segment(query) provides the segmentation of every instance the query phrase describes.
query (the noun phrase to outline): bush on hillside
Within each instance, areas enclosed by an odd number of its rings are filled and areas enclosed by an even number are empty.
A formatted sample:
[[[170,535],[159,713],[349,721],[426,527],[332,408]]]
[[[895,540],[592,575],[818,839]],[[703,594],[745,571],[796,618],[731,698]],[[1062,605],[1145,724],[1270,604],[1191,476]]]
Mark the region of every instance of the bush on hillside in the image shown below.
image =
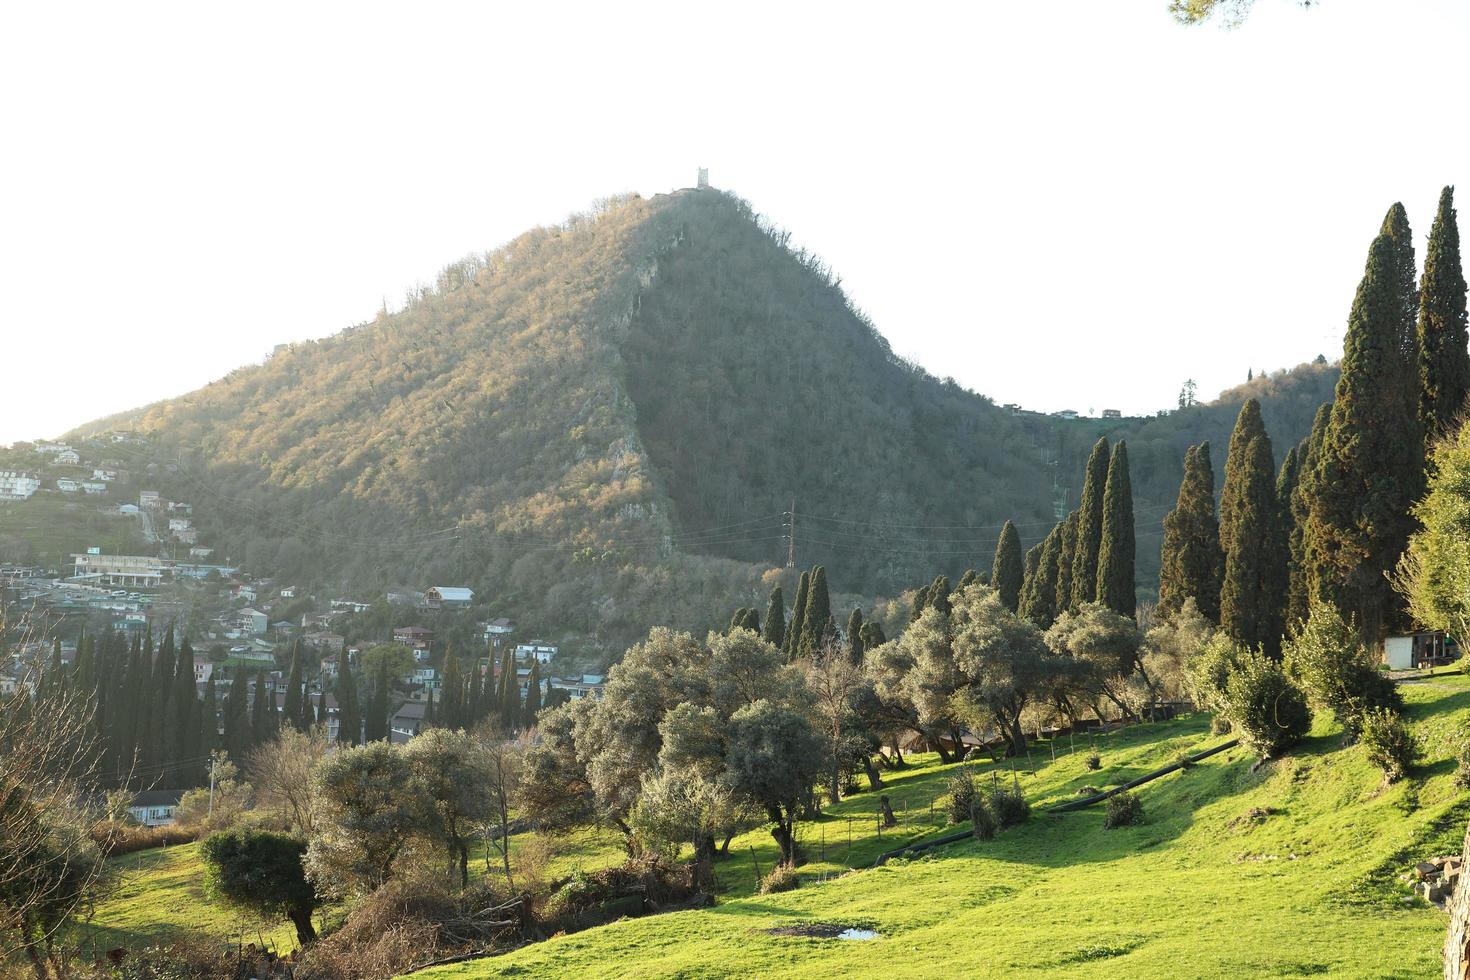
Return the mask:
[[[1144,815],[1141,798],[1126,790],[1116,794],[1108,799],[1104,823],[1104,829],[1114,829],[1120,827],[1137,825],[1143,822]]]
[[[1374,708],[1365,712],[1362,718],[1359,739],[1370,762],[1383,772],[1385,783],[1392,783],[1402,778],[1420,758],[1421,750],[1418,741],[1400,715],[1385,708]]]
[[[1257,651],[1243,653],[1230,675],[1224,693],[1225,714],[1238,734],[1242,744],[1263,759],[1273,757],[1300,741],[1310,729],[1311,715],[1305,696],[1291,681],[1279,664]]]
[[[1210,637],[1190,664],[1187,677],[1187,685],[1191,699],[1199,708],[1212,712],[1212,733],[1221,734],[1230,730],[1230,722],[1227,711],[1227,698],[1226,689],[1231,675],[1247,652],[1222,631]]]
[[[973,811],[972,828],[972,836],[978,840],[992,840],[998,831],[997,820],[987,800],[977,800]]]
[[[1308,697],[1314,708],[1331,710],[1351,740],[1357,736],[1365,712],[1373,708],[1386,708],[1397,712],[1402,705],[1394,683],[1379,672],[1374,660],[1353,626],[1345,621],[1334,605],[1312,599],[1309,617],[1297,635],[1287,640],[1284,652],[1287,671]]]
[[[1085,763],[1087,771],[1098,771],[1101,767],[1101,758],[1099,753],[1093,750],[1086,758]]]
[[[976,801],[977,791],[973,777],[967,772],[951,775],[946,782],[949,793],[947,807],[948,823],[959,824],[970,820],[972,810]]]
[[[760,881],[759,894],[764,895],[794,890],[800,883],[796,869],[787,865],[782,864],[777,866]]]
[[[999,828],[1003,829],[1026,822],[1030,815],[1030,807],[1019,789],[1012,790],[1003,788],[999,788],[990,794],[987,804]]]

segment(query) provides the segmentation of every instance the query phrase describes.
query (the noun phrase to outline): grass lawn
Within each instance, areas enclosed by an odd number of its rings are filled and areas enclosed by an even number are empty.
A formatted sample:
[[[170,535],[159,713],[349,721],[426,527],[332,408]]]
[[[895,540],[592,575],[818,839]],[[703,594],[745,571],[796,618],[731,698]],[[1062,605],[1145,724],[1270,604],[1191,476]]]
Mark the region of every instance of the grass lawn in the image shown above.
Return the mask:
[[[191,932],[226,942],[258,942],[260,937],[281,951],[295,948],[295,929],[285,922],[261,923],[211,902],[204,893],[199,843],[142,851],[112,859],[110,869],[117,874],[115,889],[106,901],[99,904],[91,918],[72,929],[67,944],[89,955],[119,947],[138,948]]]
[[[1402,685],[1410,719],[1426,746],[1426,760],[1410,780],[1385,788],[1358,748],[1345,748],[1331,718],[1319,718],[1310,738],[1287,757],[1251,772],[1251,759],[1235,748],[1139,789],[1147,817],[1144,825],[1106,832],[1100,808],[1062,815],[1041,815],[987,843],[969,842],[778,895],[750,896],[740,860],[718,866],[731,896],[712,909],[627,920],[542,943],[503,956],[439,968],[422,975],[438,979],[505,976],[655,977],[936,976],[1222,977],[1316,975],[1407,978],[1437,975],[1445,916],[1417,900],[1408,902],[1395,876],[1419,858],[1459,851],[1470,799],[1453,787],[1454,734],[1470,723],[1470,678],[1445,675]],[[1104,769],[1087,773],[1082,750],[1051,763],[1049,747],[1032,750],[1036,769],[1018,776],[1033,804],[1065,798],[1084,785],[1104,787],[1217,742],[1198,718],[1129,729],[1098,741]],[[905,836],[923,837],[918,801],[941,794],[945,768],[927,761],[891,783],[890,798],[911,800]],[[808,875],[834,870],[832,840],[850,815],[869,814],[875,801],[866,793],[844,802],[802,833],[808,851],[826,828],[829,863],[806,868]],[[877,940],[849,941],[770,935],[767,930],[810,921],[874,928]],[[875,833],[853,842],[853,865],[897,843],[890,831],[879,844]],[[762,854],[758,832],[742,841]]]

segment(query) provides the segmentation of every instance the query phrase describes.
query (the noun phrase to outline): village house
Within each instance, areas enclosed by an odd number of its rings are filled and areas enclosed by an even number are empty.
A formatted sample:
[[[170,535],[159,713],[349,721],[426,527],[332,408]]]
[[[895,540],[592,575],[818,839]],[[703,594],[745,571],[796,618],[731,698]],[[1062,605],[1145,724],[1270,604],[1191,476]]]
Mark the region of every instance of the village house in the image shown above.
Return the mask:
[[[485,622],[477,623],[477,639],[482,643],[489,643],[498,647],[503,638],[514,633],[514,625],[512,621],[504,616]]]
[[[167,505],[168,512],[185,515],[192,515],[192,504],[178,501],[170,501]]]
[[[78,492],[80,488],[80,484],[76,480],[68,478],[57,478],[56,483],[57,488],[60,492],[71,494]]]
[[[135,794],[128,806],[129,815],[140,824],[146,827],[170,826],[176,822],[176,814],[183,791],[175,790],[147,790]]]
[[[105,494],[109,488],[105,482],[91,480],[81,482],[81,487],[84,493],[91,495],[98,495]]]
[[[165,566],[161,559],[150,556],[75,554],[71,555],[75,569],[73,579],[85,580],[91,584],[105,584],[114,586],[155,587],[161,584]]]
[[[537,642],[516,645],[514,652],[515,659],[519,662],[524,661],[528,662],[533,659],[542,664],[549,664],[559,652],[559,648],[554,645],[548,645]]]
[[[55,463],[63,465],[78,465],[80,462],[80,455],[73,449],[68,448],[60,451],[55,454]]]
[[[416,648],[428,646],[434,634],[433,630],[419,626],[407,626],[393,629],[393,637],[394,641]]]
[[[248,602],[254,602],[257,597],[256,589],[251,585],[244,583],[236,583],[231,590],[232,597],[236,599],[242,599]]]
[[[297,587],[293,586],[287,586],[280,589],[279,594],[282,598],[293,599],[297,597]]]
[[[111,482],[117,479],[118,473],[116,469],[102,468],[93,468],[93,479],[107,482]]]
[[[473,603],[474,593],[471,589],[463,587],[447,587],[435,586],[428,589],[425,594],[426,603],[431,608],[443,608],[448,609],[467,608]]]
[[[566,678],[553,678],[548,681],[548,689],[566,691],[571,700],[579,700],[587,697],[600,698],[602,694],[605,679],[603,675],[583,674],[578,677]]]
[[[189,549],[189,557],[192,559],[203,559],[211,557],[214,553],[214,549],[209,547],[196,546]]]
[[[268,630],[269,622],[266,614],[251,607],[245,607],[237,612],[234,617],[236,628],[242,632],[258,635],[264,635]]]
[[[421,701],[409,701],[404,703],[392,717],[390,721],[390,741],[395,744],[406,743],[419,733],[423,726],[428,703]]]
[[[185,517],[169,518],[168,525],[169,531],[180,531],[189,529],[192,525],[192,519]]]
[[[320,650],[341,651],[345,642],[345,637],[340,634],[328,631],[316,631],[305,634],[304,640]]]
[[[330,600],[330,608],[334,611],[343,612],[360,613],[367,612],[370,608],[370,604],[342,598]]]
[[[32,496],[41,486],[41,482],[38,477],[31,473],[13,470],[0,470],[0,500],[25,500]]]
[[[141,509],[148,510],[157,510],[161,505],[159,491],[153,490],[145,490],[140,492],[139,497],[139,505]]]

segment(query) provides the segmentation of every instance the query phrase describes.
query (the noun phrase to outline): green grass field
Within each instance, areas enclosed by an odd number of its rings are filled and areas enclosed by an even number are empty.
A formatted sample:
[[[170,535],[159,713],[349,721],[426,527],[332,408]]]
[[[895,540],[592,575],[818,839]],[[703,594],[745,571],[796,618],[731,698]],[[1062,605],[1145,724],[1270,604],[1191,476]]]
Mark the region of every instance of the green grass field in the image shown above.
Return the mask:
[[[111,860],[110,869],[115,875],[113,893],[95,909],[91,917],[74,928],[67,939],[68,945],[88,955],[120,947],[137,948],[191,933],[206,936],[224,943],[258,942],[262,939],[285,951],[295,947],[295,930],[284,922],[259,922],[212,903],[204,892],[202,864],[197,843],[137,852]]]
[[[1427,749],[1425,763],[1409,780],[1385,789],[1359,748],[1342,748],[1340,732],[1330,719],[1319,719],[1310,739],[1293,753],[1254,772],[1244,751],[1233,749],[1139,789],[1147,814],[1143,826],[1104,831],[1101,808],[1063,815],[1042,815],[988,843],[969,842],[774,896],[749,896],[738,861],[720,867],[733,896],[712,909],[627,920],[531,946],[505,956],[442,967],[421,975],[438,979],[506,976],[648,977],[935,976],[1221,977],[1323,975],[1363,977],[1425,977],[1437,973],[1445,915],[1407,895],[1395,876],[1419,858],[1458,851],[1470,802],[1453,784],[1453,735],[1470,722],[1470,678],[1450,674],[1402,686],[1412,720]],[[1036,771],[1020,777],[1034,804],[1068,797],[1081,785],[1105,786],[1215,743],[1200,719],[1133,728],[1099,740],[1103,771],[1086,773],[1080,752],[1051,761],[1033,748]],[[880,933],[873,941],[851,941],[770,935],[769,929],[814,922],[867,927]],[[935,795],[945,771],[931,762],[892,782],[891,797]],[[866,793],[844,803],[821,821],[830,842],[851,812],[868,812]],[[881,849],[874,836],[854,846],[854,865]],[[811,876],[829,868],[819,863],[804,870]],[[814,827],[802,833],[810,851]]]

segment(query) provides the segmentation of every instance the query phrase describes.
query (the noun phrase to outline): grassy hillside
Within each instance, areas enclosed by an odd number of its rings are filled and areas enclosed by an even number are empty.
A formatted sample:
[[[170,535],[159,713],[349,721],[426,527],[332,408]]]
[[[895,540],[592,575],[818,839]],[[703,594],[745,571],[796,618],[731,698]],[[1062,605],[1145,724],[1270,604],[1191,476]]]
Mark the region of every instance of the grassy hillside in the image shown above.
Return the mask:
[[[1395,876],[1419,858],[1457,851],[1470,803],[1451,783],[1454,764],[1450,738],[1470,723],[1470,679],[1452,675],[1404,686],[1409,716],[1428,749],[1427,763],[1408,781],[1384,789],[1358,748],[1342,748],[1339,729],[1321,718],[1303,747],[1255,773],[1241,750],[1228,751],[1140,789],[1148,820],[1140,826],[1106,832],[1099,809],[1036,818],[988,843],[970,842],[785,894],[729,900],[712,909],[624,921],[522,949],[506,956],[440,968],[422,975],[437,978],[510,976],[661,977],[888,975],[896,976],[1037,975],[1164,977],[1309,975],[1423,977],[1437,972],[1445,915],[1407,896]],[[1037,769],[1033,798],[1060,798],[1085,779],[1102,785],[1209,740],[1198,720],[1154,726],[1152,738],[1124,753],[1104,745],[1105,772],[1087,775],[1075,755]],[[880,933],[873,941],[850,941],[773,935],[767,930],[816,922],[867,927]]]
[[[152,437],[153,448],[127,461],[171,496],[189,500],[220,550],[251,570],[333,590],[467,583],[526,628],[614,655],[655,622],[697,629],[724,622],[737,605],[763,605],[771,567],[785,562],[786,510],[797,501],[799,562],[827,564],[835,590],[860,595],[895,594],[938,573],[988,566],[1001,522],[1013,518],[1030,546],[1049,529],[1055,496],[1075,506],[1086,451],[1100,432],[1130,438],[1139,521],[1140,587],[1152,591],[1160,520],[1176,494],[1183,447],[1205,437],[1222,447],[1244,392],[1157,419],[1072,422],[1011,412],[894,356],[880,333],[849,305],[833,274],[724,192],[690,192],[601,202],[595,213],[529,232],[498,251],[451,265],[403,309],[323,340],[292,345],[192,394],[84,428],[132,427]],[[1330,396],[1333,369],[1311,367],[1257,383],[1279,452],[1304,435],[1316,405]]]

